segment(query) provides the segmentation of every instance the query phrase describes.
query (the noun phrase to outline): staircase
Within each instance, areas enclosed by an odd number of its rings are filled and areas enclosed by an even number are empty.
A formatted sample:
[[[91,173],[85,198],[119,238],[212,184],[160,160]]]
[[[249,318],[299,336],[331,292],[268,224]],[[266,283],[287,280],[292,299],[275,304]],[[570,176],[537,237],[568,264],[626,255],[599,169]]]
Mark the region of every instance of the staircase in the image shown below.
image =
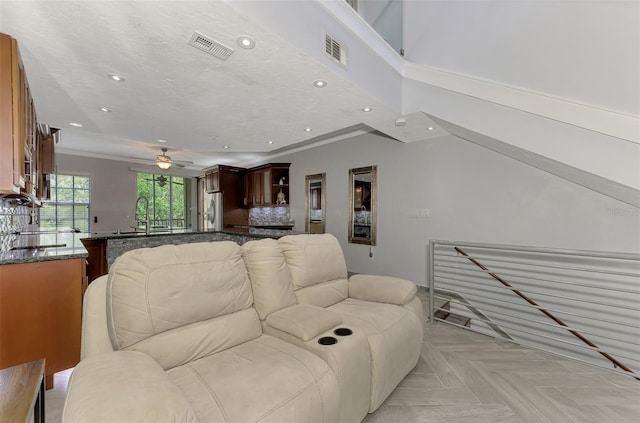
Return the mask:
[[[454,311],[452,314],[451,309],[451,301],[449,300],[440,299],[436,298],[437,303],[437,307],[434,315],[436,319],[439,319],[455,325],[457,325],[469,328],[471,327],[471,318],[459,314]],[[438,306],[438,302],[440,303]]]

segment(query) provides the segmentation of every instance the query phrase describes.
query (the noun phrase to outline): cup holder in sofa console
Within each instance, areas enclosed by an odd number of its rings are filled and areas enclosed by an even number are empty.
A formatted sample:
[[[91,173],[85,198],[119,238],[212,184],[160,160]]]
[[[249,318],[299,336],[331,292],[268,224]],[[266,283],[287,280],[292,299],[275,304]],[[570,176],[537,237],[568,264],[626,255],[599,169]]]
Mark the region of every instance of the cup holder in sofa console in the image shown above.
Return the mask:
[[[334,337],[330,337],[326,336],[328,337],[320,337],[322,338],[318,339],[318,343],[322,345],[332,345],[337,343],[339,341]]]
[[[353,333],[351,329],[347,328],[338,328],[334,330],[334,334],[340,336],[348,336],[352,334]]]

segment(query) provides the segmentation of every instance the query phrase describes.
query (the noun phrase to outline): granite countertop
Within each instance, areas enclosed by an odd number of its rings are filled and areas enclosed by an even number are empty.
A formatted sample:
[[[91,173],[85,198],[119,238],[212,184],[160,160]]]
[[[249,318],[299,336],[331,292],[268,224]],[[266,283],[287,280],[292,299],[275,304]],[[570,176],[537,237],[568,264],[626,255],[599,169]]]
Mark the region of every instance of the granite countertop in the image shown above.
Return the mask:
[[[0,264],[14,264],[89,257],[87,251],[82,244],[82,240],[119,240],[152,238],[161,243],[166,242],[156,238],[177,236],[187,237],[205,234],[226,234],[258,239],[267,238],[279,238],[287,235],[300,234],[305,232],[296,232],[289,229],[280,229],[264,227],[245,226],[247,227],[227,228],[221,231],[198,231],[180,230],[161,232],[153,232],[147,236],[145,232],[135,232],[115,233],[111,232],[90,234],[82,233],[66,233],[17,235],[14,244],[14,249],[0,253]],[[39,245],[41,248],[26,248]],[[173,241],[168,243],[177,243]]]
[[[288,235],[303,234],[306,232],[301,232],[293,231],[290,229],[280,229],[265,227],[256,227],[252,226],[250,227],[229,228],[222,231],[221,232],[229,234],[239,234],[246,235],[257,238],[277,238],[282,237]]]
[[[130,231],[120,232],[104,232],[89,234],[85,234],[81,239],[97,240],[104,239],[115,239],[128,238],[149,237],[161,236],[174,235],[186,235],[198,233],[204,233],[202,232],[195,232],[188,230],[175,230],[171,231],[162,231],[152,232],[148,235],[143,231]]]
[[[290,224],[277,224],[271,223],[273,224],[263,224],[249,225],[251,224],[243,225],[233,225],[234,228],[254,228],[275,229],[291,229],[296,225]]]
[[[86,258],[88,254],[80,240],[87,234],[71,233],[57,233],[55,234],[47,234],[17,235],[13,248],[19,248],[6,251],[0,252],[0,265],[7,264],[13,264],[82,258]],[[27,247],[40,246],[40,248],[29,248]]]
[[[97,233],[83,236],[82,239],[95,240],[153,237],[179,235],[185,236],[212,233],[223,233],[233,235],[245,235],[257,238],[274,237],[303,233],[285,229],[272,229],[264,227],[255,227],[246,225],[242,227],[226,228],[221,231],[199,231],[179,230],[168,232],[153,232],[147,236],[145,232],[106,233]]]

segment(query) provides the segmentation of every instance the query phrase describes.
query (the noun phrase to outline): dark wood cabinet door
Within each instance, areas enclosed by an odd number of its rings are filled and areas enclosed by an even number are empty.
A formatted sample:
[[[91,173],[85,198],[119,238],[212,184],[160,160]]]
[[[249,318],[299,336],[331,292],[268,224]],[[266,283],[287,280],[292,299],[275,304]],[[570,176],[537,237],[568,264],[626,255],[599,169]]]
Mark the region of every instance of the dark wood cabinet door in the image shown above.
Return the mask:
[[[108,273],[108,269],[106,255],[106,249],[107,239],[100,239],[92,240],[86,239],[81,241],[88,253],[86,272],[89,284],[90,283],[97,278]]]
[[[205,188],[208,193],[215,192],[220,190],[220,184],[219,180],[220,176],[220,172],[218,171],[216,172],[209,173],[205,175]]]

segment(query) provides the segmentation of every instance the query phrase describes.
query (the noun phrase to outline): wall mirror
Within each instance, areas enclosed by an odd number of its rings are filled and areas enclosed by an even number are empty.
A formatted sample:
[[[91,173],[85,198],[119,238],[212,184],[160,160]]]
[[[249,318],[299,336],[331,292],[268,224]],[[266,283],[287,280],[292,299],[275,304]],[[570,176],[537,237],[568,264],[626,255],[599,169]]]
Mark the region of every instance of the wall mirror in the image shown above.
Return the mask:
[[[305,179],[306,195],[305,232],[315,234],[325,233],[326,197],[326,173],[320,173],[322,174],[307,175]]]
[[[350,243],[355,243],[369,245],[376,245],[376,220],[377,198],[377,166],[366,167],[350,169],[349,174],[350,183],[349,206],[349,230],[348,237]]]

